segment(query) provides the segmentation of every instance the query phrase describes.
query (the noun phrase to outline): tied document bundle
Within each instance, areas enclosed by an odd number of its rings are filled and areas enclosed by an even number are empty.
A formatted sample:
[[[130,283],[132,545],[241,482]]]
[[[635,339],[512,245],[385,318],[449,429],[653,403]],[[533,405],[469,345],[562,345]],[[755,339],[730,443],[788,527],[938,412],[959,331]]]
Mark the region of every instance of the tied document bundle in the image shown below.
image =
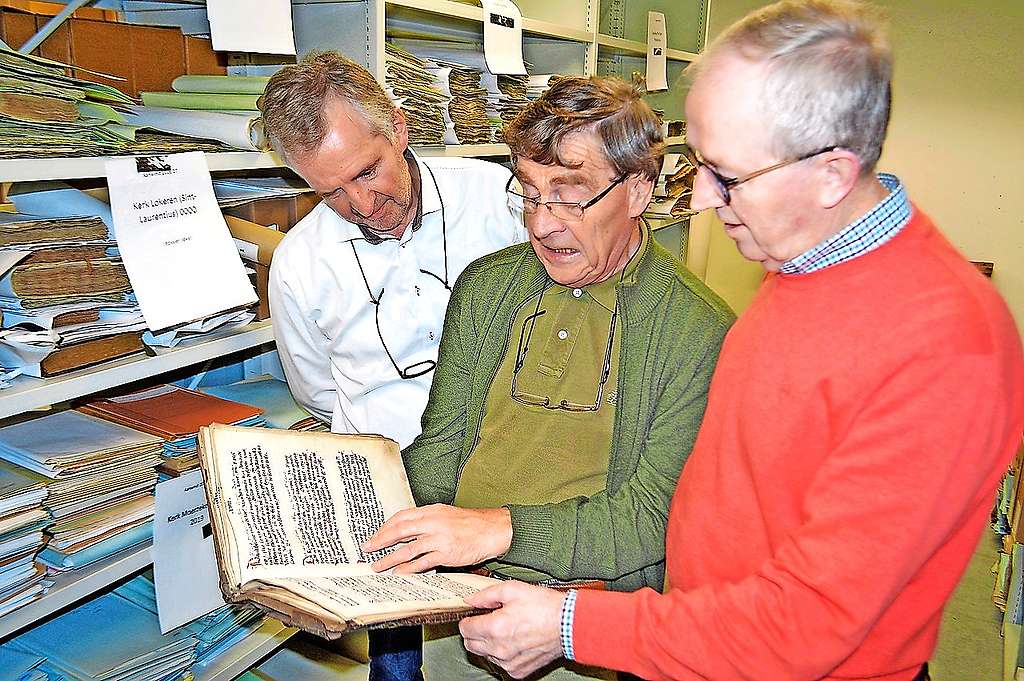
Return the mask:
[[[365,553],[359,548],[392,514],[414,505],[397,443],[384,437],[237,427],[215,424],[200,429],[199,456],[204,478],[222,591],[228,602],[253,602],[284,622],[325,638],[336,638],[348,630],[363,627],[450,621],[474,612],[462,598],[496,582],[492,579],[469,573],[401,575],[374,572],[370,564],[382,556],[382,552]]]

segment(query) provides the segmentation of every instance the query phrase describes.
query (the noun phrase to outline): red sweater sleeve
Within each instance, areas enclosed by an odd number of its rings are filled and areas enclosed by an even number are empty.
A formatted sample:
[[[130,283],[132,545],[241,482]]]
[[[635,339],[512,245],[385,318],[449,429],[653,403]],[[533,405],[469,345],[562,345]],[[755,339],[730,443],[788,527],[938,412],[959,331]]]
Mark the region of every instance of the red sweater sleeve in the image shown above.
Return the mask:
[[[818,679],[828,674],[856,651],[881,621],[898,621],[905,608],[934,608],[936,618],[968,559],[987,518],[994,488],[1011,454],[1007,439],[1019,439],[1020,422],[1012,410],[1018,406],[1002,378],[994,376],[992,356],[967,354],[919,358],[899,368],[860,411],[815,476],[801,506],[801,523],[762,565],[742,580],[659,594],[648,589],[628,595],[580,591],[574,618],[574,650],[578,662],[623,670],[651,679]],[[685,566],[685,553],[667,557]],[[794,457],[799,457],[799,443],[794,443]],[[900,656],[888,651],[889,660]]]

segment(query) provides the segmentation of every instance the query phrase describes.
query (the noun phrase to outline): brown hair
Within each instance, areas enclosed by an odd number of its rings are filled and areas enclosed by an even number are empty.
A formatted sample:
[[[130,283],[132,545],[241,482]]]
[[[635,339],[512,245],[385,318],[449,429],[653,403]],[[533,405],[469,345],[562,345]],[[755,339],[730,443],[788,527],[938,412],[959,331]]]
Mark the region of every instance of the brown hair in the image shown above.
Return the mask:
[[[538,99],[526,107],[505,129],[504,136],[514,157],[523,157],[541,164],[573,167],[560,157],[558,148],[565,136],[580,131],[595,131],[603,143],[606,156],[618,174],[640,173],[648,179],[655,180],[660,170],[664,144],[660,123],[652,110],[642,98],[642,90],[615,77],[567,77],[557,81]]]
[[[272,146],[283,156],[296,153],[305,153],[318,149],[328,132],[324,111],[326,103],[332,98],[341,98],[350,104],[354,110],[363,116],[372,129],[393,141],[395,108],[373,76],[364,68],[335,51],[311,52],[297,64],[284,67],[271,76],[260,102],[264,131]]]

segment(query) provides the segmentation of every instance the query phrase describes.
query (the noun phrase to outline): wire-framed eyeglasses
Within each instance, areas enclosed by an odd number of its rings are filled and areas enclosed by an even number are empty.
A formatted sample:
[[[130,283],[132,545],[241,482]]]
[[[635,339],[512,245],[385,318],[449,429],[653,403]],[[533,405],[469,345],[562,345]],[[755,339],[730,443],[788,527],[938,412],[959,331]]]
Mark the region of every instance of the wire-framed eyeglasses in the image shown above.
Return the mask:
[[[546,409],[576,412],[594,412],[600,408],[603,396],[603,389],[609,378],[611,371],[612,355],[617,317],[617,303],[612,312],[606,348],[602,366],[602,371],[593,403],[576,403],[563,399],[554,403],[549,396],[534,395],[519,390],[517,378],[524,365],[537,318],[544,315],[546,311],[540,309],[543,293],[539,295],[536,310],[524,320],[520,333],[510,390],[510,399],[525,405],[542,407]]]
[[[839,145],[828,146],[800,156],[788,159],[750,173],[737,177],[722,176],[715,168],[708,164],[698,152],[688,145],[684,145],[683,153],[687,161],[695,167],[698,173],[703,170],[709,174],[714,182],[713,186],[724,205],[729,205],[731,201],[731,190],[738,186],[755,178],[790,165],[806,160],[818,155],[840,149]]]
[[[527,196],[513,189],[513,184],[516,180],[515,176],[510,177],[506,185],[506,190],[509,208],[514,212],[519,212],[529,215],[535,214],[542,205],[557,219],[570,222],[576,222],[581,221],[586,210],[601,200],[628,177],[628,173],[624,173],[618,177],[602,191],[592,198],[586,201],[577,202],[557,201],[542,201],[540,196]]]

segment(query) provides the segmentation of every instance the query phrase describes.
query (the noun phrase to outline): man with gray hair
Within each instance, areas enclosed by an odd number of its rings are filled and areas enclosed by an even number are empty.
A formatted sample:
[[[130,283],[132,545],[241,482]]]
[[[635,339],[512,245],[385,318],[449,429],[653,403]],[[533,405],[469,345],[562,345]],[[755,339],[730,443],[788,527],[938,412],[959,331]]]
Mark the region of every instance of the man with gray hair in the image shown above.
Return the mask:
[[[701,58],[686,103],[688,140],[698,172],[691,207],[714,209],[743,256],[763,264],[768,273],[757,296],[729,333],[716,369],[704,424],[673,498],[667,529],[667,590],[621,594],[553,591],[511,582],[466,598],[475,607],[498,609],[460,623],[467,647],[520,677],[560,656],[653,679],[925,680],[943,609],[987,524],[996,486],[1020,443],[1024,419],[1024,360],[1017,328],[999,294],[911,202],[897,177],[873,172],[885,137],[890,101],[891,54],[879,24],[868,7],[840,0],[786,1],[764,8],[729,28]]]
[[[531,242],[484,257],[468,267],[456,284],[446,318],[440,353],[420,436],[402,453],[418,508],[397,513],[366,545],[368,551],[400,545],[374,567],[404,572],[482,564],[491,575],[556,585],[599,587],[622,591],[663,585],[665,522],[669,500],[703,416],[710,379],[723,337],[734,318],[729,308],[655,241],[641,217],[651,197],[664,149],[659,123],[637,89],[616,78],[564,78],[524,110],[505,131],[513,156],[515,182],[509,186],[509,202],[524,215]],[[485,659],[467,655],[454,628],[426,630],[424,650],[425,672],[432,679],[489,679],[499,671]],[[613,674],[571,665],[549,669],[551,679]]]
[[[269,293],[275,339],[289,385],[296,401],[330,424],[335,433],[382,433],[406,447],[417,435],[435,364],[444,316],[454,280],[472,260],[526,239],[522,224],[508,212],[504,187],[511,174],[500,165],[472,159],[420,158],[409,149],[405,117],[366,70],[335,52],[308,54],[299,64],[282,68],[270,80],[261,101],[264,129],[283,160],[324,199],[288,233],[274,254]],[[371,634],[371,680],[419,678],[419,628],[405,632],[406,644],[398,644],[402,634]]]

